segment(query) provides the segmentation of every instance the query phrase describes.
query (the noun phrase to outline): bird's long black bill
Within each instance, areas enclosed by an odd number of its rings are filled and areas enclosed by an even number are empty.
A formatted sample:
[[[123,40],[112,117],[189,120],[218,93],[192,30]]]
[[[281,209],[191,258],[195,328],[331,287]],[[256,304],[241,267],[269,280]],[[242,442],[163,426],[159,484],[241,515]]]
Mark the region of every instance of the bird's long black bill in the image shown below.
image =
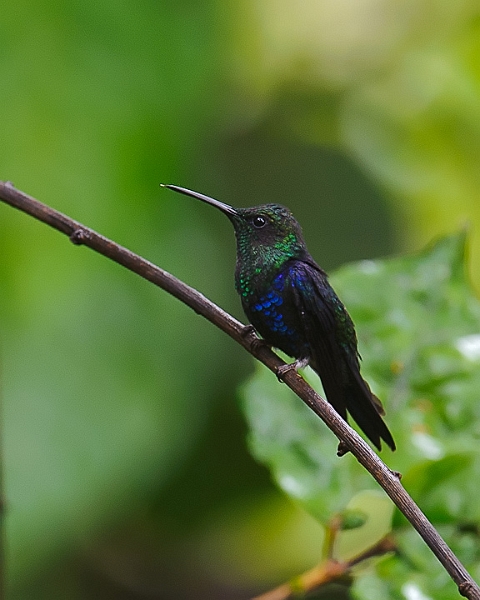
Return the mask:
[[[215,199],[197,192],[179,186],[167,184],[160,184],[161,186],[182,194],[198,199],[204,202],[216,207],[223,212],[228,215],[235,215],[237,214],[236,210],[232,207]]]

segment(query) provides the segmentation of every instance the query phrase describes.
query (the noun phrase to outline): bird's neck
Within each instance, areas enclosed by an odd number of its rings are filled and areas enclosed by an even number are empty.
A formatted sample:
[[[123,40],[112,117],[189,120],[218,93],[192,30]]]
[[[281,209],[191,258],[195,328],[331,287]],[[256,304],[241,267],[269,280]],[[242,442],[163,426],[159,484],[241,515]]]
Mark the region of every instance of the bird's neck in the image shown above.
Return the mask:
[[[302,259],[302,250],[294,245],[286,249],[280,246],[257,246],[253,248],[244,244],[239,241],[237,245],[237,258],[235,278],[236,289],[245,302],[250,297],[258,296],[268,290],[276,276],[282,269],[287,261],[295,258]]]

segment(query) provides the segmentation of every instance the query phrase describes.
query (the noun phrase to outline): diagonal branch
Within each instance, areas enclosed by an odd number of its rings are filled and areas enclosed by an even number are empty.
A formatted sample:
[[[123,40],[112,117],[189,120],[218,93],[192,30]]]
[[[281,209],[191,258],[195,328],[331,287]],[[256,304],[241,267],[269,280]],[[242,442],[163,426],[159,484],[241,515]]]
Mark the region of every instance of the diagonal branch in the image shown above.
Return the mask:
[[[198,292],[157,266],[90,229],[18,190],[10,183],[0,182],[0,199],[14,207],[47,224],[68,236],[74,244],[87,246],[148,280],[177,298],[225,332],[274,373],[285,363],[264,344],[258,338],[251,327],[242,324]],[[398,474],[392,472],[358,434],[337,414],[335,410],[308,385],[304,379],[293,370],[288,370],[283,378],[284,382],[319,416],[380,485],[421,536],[459,588],[460,594],[471,600],[480,600],[480,589],[442,538],[400,483]]]

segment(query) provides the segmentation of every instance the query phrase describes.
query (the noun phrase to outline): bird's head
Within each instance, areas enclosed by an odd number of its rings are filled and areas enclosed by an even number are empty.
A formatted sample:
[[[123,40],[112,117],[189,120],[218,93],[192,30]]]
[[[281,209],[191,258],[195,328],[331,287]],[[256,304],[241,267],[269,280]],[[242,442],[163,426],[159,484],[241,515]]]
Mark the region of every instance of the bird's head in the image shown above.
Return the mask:
[[[307,251],[300,226],[288,208],[277,204],[268,204],[247,208],[236,208],[215,199],[179,186],[165,185],[168,189],[193,197],[216,207],[227,216],[234,226],[239,256],[245,260],[249,258],[260,258],[265,262],[273,261],[278,262],[292,257],[301,258]]]

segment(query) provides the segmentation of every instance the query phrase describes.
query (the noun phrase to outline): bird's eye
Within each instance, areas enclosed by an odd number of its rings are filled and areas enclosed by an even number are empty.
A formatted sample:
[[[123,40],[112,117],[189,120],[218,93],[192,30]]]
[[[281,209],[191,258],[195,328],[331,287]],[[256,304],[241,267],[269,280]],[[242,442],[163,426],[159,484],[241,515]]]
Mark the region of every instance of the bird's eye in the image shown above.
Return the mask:
[[[267,221],[265,217],[258,215],[253,218],[252,221],[254,227],[259,229],[264,227],[266,225]]]

